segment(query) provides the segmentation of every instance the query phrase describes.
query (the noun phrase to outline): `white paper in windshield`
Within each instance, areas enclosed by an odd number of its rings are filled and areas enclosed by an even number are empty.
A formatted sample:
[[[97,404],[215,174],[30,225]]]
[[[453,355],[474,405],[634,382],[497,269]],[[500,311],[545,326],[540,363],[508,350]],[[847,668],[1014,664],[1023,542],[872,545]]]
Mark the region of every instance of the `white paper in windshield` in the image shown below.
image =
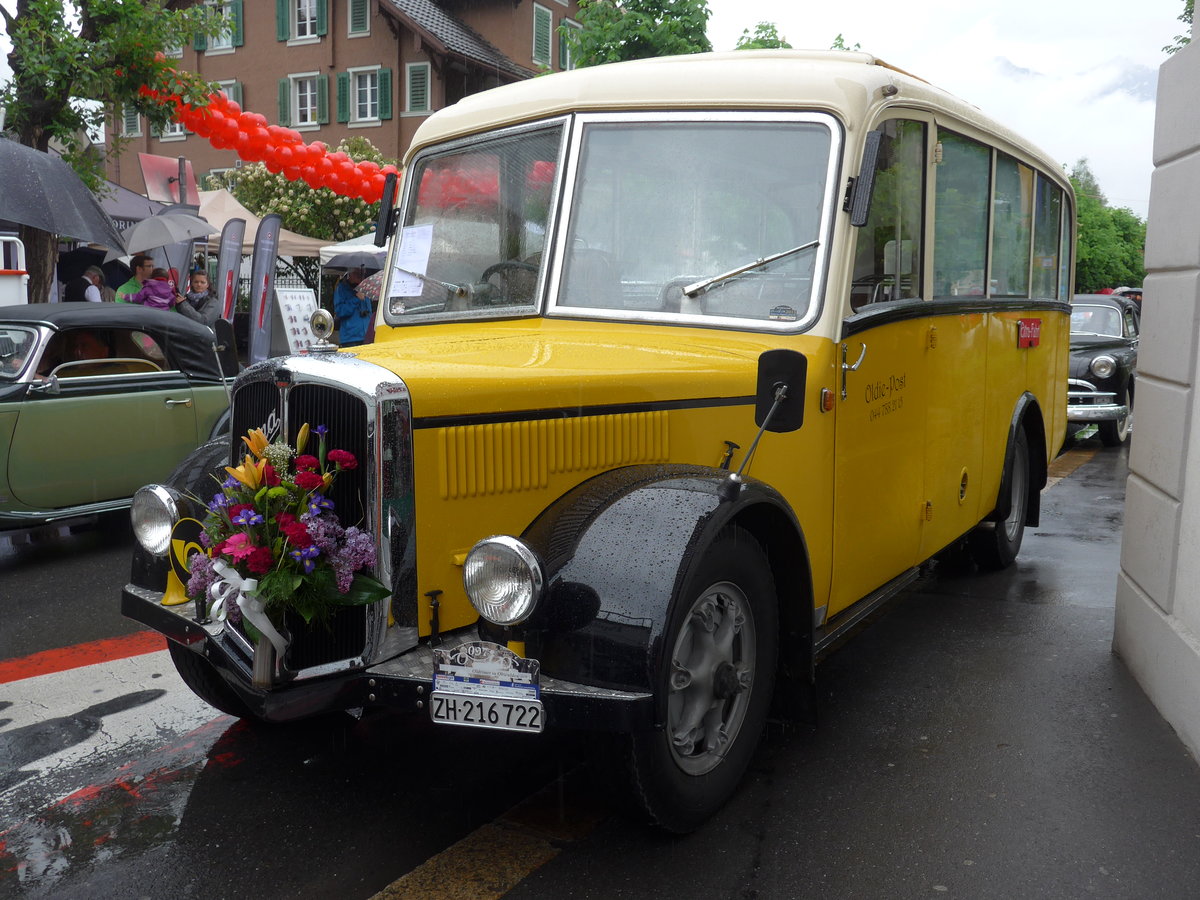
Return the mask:
[[[432,247],[433,225],[431,223],[404,227],[402,234],[402,239],[394,260],[390,296],[395,297],[405,297],[420,296],[422,292],[422,281],[410,273],[425,275]]]

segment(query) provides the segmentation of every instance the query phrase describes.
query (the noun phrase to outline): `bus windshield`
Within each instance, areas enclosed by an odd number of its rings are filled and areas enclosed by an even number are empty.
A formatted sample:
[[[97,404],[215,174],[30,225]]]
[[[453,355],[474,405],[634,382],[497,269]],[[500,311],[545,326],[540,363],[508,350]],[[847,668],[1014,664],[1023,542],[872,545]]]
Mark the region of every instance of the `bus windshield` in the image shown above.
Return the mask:
[[[557,315],[707,323],[792,330],[811,318],[824,260],[833,186],[835,128],[823,115],[743,115],[705,120],[662,114],[616,118],[584,115],[565,165],[558,162],[563,130],[557,128],[514,134],[417,161],[413,174],[417,202],[410,197],[404,232],[393,266],[389,308],[399,325],[421,320],[551,312]],[[563,215],[552,219],[561,191]]]

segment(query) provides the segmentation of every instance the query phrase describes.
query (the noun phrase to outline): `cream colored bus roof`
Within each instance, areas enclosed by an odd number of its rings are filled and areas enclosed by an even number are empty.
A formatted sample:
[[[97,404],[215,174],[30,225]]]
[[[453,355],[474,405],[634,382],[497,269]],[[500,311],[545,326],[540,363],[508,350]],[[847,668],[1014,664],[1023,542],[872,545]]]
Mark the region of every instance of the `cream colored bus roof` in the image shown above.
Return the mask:
[[[489,129],[574,111],[622,111],[688,109],[803,109],[836,112],[852,131],[886,98],[895,106],[909,106],[951,115],[1032,156],[1052,176],[1060,175],[1060,166],[1040,150],[960,99],[867,53],[835,50],[761,50],[665,57],[599,66],[539,77],[474,94],[432,115],[416,132],[408,156],[424,145]],[[883,94],[890,84],[898,90],[889,99]]]

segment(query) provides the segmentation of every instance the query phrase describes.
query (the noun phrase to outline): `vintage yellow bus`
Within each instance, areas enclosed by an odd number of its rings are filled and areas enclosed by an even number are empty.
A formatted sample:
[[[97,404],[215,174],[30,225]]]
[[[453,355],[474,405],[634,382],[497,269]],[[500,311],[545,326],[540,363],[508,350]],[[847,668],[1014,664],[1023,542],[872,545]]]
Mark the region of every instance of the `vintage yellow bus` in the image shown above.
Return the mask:
[[[1072,189],[1055,161],[972,106],[863,52],[753,51],[649,60],[552,75],[471,96],[427,119],[406,155],[404,187],[381,221],[391,240],[373,345],[271,360],[245,371],[233,391],[234,436],[256,427],[291,446],[305,424],[322,425],[363,462],[329,490],[341,519],[372,534],[386,599],[342,608],[322,626],[277,608],[278,646],[244,621],[213,618],[213,586],[185,598],[209,473],[243,453],[236,439],[203,447],[169,484],[144,488],[132,513],[142,545],[122,601],[125,613],[164,632],[180,674],[197,693],[228,713],[274,721],[340,708],[387,706],[422,713],[440,723],[528,731],[586,727],[617,733],[636,797],[652,819],[670,831],[693,829],[730,796],[748,765],[770,708],[792,716],[811,711],[815,664],[834,642],[916,577],[919,565],[949,547],[967,547],[983,568],[1010,565],[1038,511],[1049,460],[1064,440],[1074,218]]]

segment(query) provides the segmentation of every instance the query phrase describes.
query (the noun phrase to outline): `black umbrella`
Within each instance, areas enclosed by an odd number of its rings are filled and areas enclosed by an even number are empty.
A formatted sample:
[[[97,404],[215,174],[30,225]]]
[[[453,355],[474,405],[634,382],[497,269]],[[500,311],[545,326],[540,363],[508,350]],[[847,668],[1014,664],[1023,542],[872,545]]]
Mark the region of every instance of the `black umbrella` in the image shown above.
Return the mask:
[[[337,254],[330,258],[325,264],[325,268],[348,269],[364,269],[370,271],[377,271],[382,269],[386,248],[381,248],[375,252],[367,251],[353,251]]]
[[[105,250],[88,247],[83,247],[61,253],[58,258],[57,269],[58,280],[65,283],[74,278],[82,276],[85,270],[92,265],[99,266],[103,271],[106,284],[115,289],[130,279],[132,274],[128,266],[118,260],[104,262]]]
[[[124,250],[124,245],[118,231],[95,197],[68,165],[58,158],[7,139],[0,139],[0,171],[3,175],[3,188],[0,192],[0,219],[70,237]]]

